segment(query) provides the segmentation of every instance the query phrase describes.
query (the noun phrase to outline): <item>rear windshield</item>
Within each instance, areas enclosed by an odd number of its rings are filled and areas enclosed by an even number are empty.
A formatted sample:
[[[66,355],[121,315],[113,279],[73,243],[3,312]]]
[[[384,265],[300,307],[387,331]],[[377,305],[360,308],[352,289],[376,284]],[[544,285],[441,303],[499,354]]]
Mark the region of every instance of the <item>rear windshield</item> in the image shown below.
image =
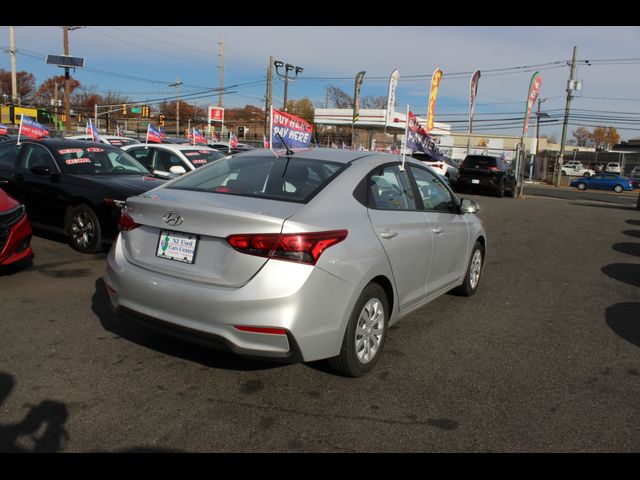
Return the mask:
[[[148,174],[149,172],[145,167],[127,153],[115,147],[104,145],[96,146],[62,148],[58,148],[54,150],[54,154],[63,173],[86,175],[115,174]]]
[[[340,173],[347,165],[323,160],[301,159],[282,157],[244,156],[225,158],[213,164],[173,181],[167,188],[191,190],[279,200],[301,203],[306,203]]]
[[[201,150],[183,150],[182,152],[189,161],[197,168],[220,159],[226,156],[222,153],[214,150],[208,150],[205,149]]]
[[[493,166],[494,167],[498,166],[497,164],[497,160],[495,157],[485,156],[467,156],[464,160],[461,166],[467,168],[474,168],[477,166],[481,168],[485,167],[489,167]]]

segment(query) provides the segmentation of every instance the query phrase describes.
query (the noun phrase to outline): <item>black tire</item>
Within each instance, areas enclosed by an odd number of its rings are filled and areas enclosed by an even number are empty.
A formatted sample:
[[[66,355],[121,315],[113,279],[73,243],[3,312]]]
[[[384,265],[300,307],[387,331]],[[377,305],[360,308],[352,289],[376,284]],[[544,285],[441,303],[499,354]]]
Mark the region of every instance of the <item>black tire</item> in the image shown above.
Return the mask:
[[[82,253],[96,253],[102,249],[102,236],[100,223],[95,213],[92,208],[85,204],[80,204],[74,207],[70,207],[67,212],[66,230],[70,246],[74,249]]]
[[[484,250],[480,242],[476,241],[469,260],[464,280],[462,284],[453,291],[460,295],[470,297],[477,291],[479,285],[484,264]],[[477,253],[475,252],[479,252],[479,258],[476,257]],[[477,263],[479,259],[479,264]]]
[[[330,366],[340,374],[350,377],[361,377],[373,369],[379,358],[386,341],[390,313],[386,293],[378,284],[371,283],[363,291],[357,301],[351,314],[346,330],[339,355],[329,360]],[[371,318],[373,312],[373,319],[376,323],[372,325],[367,321]],[[372,328],[377,325],[377,329]],[[360,344],[361,348],[356,345]]]

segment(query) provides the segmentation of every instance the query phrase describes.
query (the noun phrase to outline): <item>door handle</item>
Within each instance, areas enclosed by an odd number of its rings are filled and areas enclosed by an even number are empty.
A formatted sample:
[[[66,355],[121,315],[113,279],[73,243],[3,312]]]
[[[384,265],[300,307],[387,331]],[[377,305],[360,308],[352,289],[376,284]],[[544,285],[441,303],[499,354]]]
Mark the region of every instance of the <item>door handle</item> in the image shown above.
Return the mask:
[[[398,235],[398,232],[388,230],[384,230],[386,231],[379,233],[379,236],[383,238],[388,239],[392,238]]]
[[[432,232],[437,235],[441,234],[444,230],[442,227],[438,226],[432,229]]]

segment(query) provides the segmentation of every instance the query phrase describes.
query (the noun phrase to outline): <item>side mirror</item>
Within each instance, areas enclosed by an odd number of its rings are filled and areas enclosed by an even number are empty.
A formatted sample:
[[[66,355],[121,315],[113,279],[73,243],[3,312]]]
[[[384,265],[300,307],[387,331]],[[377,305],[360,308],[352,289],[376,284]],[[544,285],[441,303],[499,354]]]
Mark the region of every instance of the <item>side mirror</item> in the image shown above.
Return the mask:
[[[170,168],[170,172],[179,175],[181,175],[186,173],[186,169],[182,166],[171,166]]]
[[[461,213],[466,214],[474,214],[480,211],[480,207],[478,203],[474,201],[469,199],[464,198],[461,200],[460,209]]]
[[[51,175],[55,172],[52,172],[50,168],[47,166],[41,165],[37,165],[31,168],[30,169],[31,173],[36,174],[34,175],[47,176]]]

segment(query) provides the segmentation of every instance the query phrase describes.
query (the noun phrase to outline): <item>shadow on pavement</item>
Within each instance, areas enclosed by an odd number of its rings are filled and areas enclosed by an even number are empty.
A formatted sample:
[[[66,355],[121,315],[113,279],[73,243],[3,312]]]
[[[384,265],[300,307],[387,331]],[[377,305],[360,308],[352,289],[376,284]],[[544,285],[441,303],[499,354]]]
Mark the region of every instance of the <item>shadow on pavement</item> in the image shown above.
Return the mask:
[[[607,325],[619,336],[636,346],[640,347],[640,302],[627,302],[615,304],[607,308],[605,313]]]
[[[621,253],[632,255],[640,257],[640,243],[627,242],[618,243],[613,245],[612,249]]]
[[[608,265],[602,268],[602,272],[614,279],[640,288],[640,264],[617,263]]]
[[[34,406],[26,404],[30,409],[27,414],[20,422],[12,424],[5,424],[0,421],[0,452],[5,453],[54,453],[62,450],[63,444],[69,437],[64,427],[69,415],[66,403],[50,400],[45,400]],[[0,407],[9,396],[15,385],[15,380],[13,376],[4,372],[0,372]]]

